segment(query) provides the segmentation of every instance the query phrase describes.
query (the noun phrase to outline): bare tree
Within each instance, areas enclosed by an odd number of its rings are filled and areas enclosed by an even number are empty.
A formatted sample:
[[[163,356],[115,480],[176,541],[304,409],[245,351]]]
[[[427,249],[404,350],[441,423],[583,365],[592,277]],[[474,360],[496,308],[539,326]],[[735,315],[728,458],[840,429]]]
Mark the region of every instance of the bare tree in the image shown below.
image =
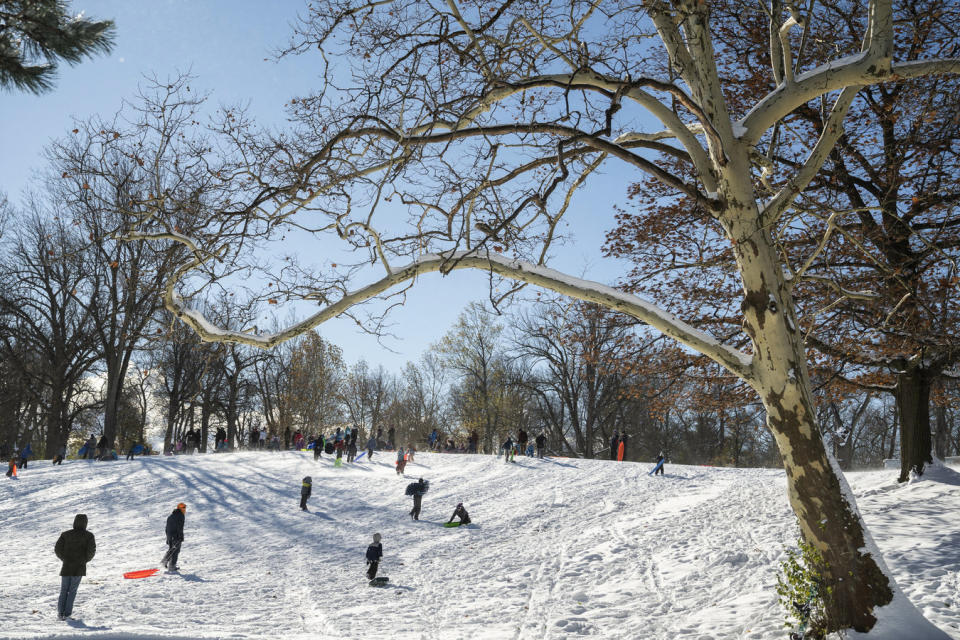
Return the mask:
[[[38,210],[46,205],[34,198],[30,204],[35,211],[20,218],[18,227],[5,247],[6,255],[0,274],[0,353],[28,384],[22,389],[39,403],[45,424],[42,441],[50,455],[67,442],[76,417],[86,406],[80,399],[83,378],[91,373],[99,353],[88,303],[93,294],[84,284],[86,277],[78,253],[83,245],[73,227],[64,220],[62,212],[43,215]],[[40,452],[39,442],[33,445]]]
[[[806,539],[823,555],[825,587],[830,590],[828,628],[870,631],[877,622],[876,608],[893,603],[890,616],[908,621],[915,638],[945,638],[897,592],[821,439],[792,288],[771,231],[820,170],[842,134],[844,118],[861,86],[960,70],[960,59],[902,59],[895,33],[892,0],[872,0],[864,17],[852,16],[862,35],[859,53],[820,61],[795,55],[813,16],[788,3],[743,3],[743,13],[761,12],[769,18],[771,91],[746,105],[729,102],[727,78],[717,68],[711,3],[682,0],[632,3],[576,1],[431,4],[406,0],[367,3],[313,2],[291,45],[290,54],[320,49],[332,60],[352,65],[352,74],[329,71],[322,92],[293,99],[290,113],[299,125],[290,135],[254,136],[242,118],[230,113],[222,131],[239,144],[232,179],[246,186],[245,204],[225,207],[209,220],[209,227],[185,238],[149,220],[130,238],[167,238],[191,248],[192,256],[166,285],[165,304],[205,339],[269,347],[340,315],[358,316],[360,302],[402,292],[425,273],[469,268],[543,287],[628,314],[722,365],[757,391],[787,470],[788,495]],[[698,204],[730,245],[740,282],[745,348],[734,348],[643,299],[544,267],[561,218],[572,210],[573,195],[598,167],[612,164],[653,177]],[[280,301],[294,297],[318,302],[322,309],[286,329],[269,334],[219,330],[178,293],[188,273],[209,268],[241,237],[276,238],[293,227],[338,238],[358,253],[357,263],[283,285]],[[771,175],[762,153],[778,123],[809,101],[822,102],[826,114],[821,132],[802,162]],[[352,283],[380,268],[380,277],[358,288]],[[343,77],[354,80],[346,92],[333,89]],[[490,288],[494,303],[506,295]]]

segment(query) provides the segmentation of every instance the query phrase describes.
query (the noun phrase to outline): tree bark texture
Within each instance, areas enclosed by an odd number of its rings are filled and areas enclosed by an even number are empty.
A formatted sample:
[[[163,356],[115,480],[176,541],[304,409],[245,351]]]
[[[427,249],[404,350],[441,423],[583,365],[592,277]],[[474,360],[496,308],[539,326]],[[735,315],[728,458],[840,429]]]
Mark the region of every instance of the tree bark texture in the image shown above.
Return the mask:
[[[906,371],[898,375],[895,393],[900,417],[901,447],[901,467],[899,482],[905,482],[910,479],[911,472],[922,475],[926,464],[932,463],[931,450],[932,445],[930,428],[929,411],[931,380],[930,372],[918,366],[908,366]]]

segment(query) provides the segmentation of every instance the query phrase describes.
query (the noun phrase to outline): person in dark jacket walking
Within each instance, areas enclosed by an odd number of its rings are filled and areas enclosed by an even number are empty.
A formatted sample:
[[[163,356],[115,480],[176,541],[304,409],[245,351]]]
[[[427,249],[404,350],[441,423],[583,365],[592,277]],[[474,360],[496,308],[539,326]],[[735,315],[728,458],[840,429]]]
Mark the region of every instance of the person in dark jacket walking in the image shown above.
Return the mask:
[[[26,469],[29,458],[33,455],[31,444],[28,442],[25,446],[21,453],[21,462],[20,466],[22,469]]]
[[[525,454],[527,446],[528,436],[525,430],[521,429],[518,432],[518,445],[521,455]]]
[[[536,454],[538,458],[543,458],[546,443],[546,439],[545,435],[542,431],[535,439],[536,447]]]
[[[308,511],[306,503],[312,492],[312,479],[309,475],[303,478],[301,492],[300,509],[303,511]]]
[[[366,446],[367,450],[367,454],[368,460],[372,459],[375,449],[377,445],[376,438],[372,436],[367,442]]]
[[[183,531],[184,527],[186,504],[181,502],[177,506],[167,519],[165,531],[167,539],[168,549],[162,560],[162,565],[170,571],[178,571],[177,561],[181,548],[184,537]]]
[[[451,523],[455,517],[460,519],[459,523],[461,526],[470,524],[471,520],[462,502],[457,504],[455,510],[452,515],[447,524]]]
[[[53,460],[53,465],[61,465],[67,454],[67,448],[65,444],[59,447],[56,455]]]
[[[394,440],[395,436],[395,429],[392,425],[388,430],[387,435],[387,443],[390,450],[395,448]]]
[[[74,519],[73,528],[62,533],[56,542],[54,550],[57,557],[62,561],[61,575],[61,590],[58,602],[58,619],[63,620],[69,618],[72,614],[73,606],[77,591],[82,578],[86,573],[86,564],[94,558],[96,550],[95,537],[91,532],[87,531],[88,517],[84,514],[77,514]]]
[[[366,560],[368,567],[367,574],[368,580],[373,580],[376,576],[379,564],[383,554],[381,540],[381,534],[375,533],[373,536],[373,543],[369,545],[366,554]]]
[[[406,493],[413,497],[413,507],[410,513],[413,520],[419,520],[419,515],[421,511],[422,502],[422,498],[429,488],[429,482],[424,480],[422,477],[417,481],[407,486]]]

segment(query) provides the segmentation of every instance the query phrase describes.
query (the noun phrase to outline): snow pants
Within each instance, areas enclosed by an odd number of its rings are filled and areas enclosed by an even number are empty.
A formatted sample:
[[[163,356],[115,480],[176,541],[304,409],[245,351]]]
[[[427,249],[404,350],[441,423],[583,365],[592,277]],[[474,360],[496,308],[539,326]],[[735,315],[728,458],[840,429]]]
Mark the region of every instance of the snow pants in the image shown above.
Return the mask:
[[[421,509],[422,501],[422,495],[414,494],[413,499],[413,508],[410,513],[410,514],[414,520],[418,520]]]
[[[654,474],[655,475],[663,475],[664,473],[664,465],[661,465]]]
[[[379,562],[369,562],[368,567],[367,576],[369,580],[373,580],[375,578],[378,571]]]
[[[179,554],[181,549],[182,541],[174,541],[172,542],[168,542],[168,549],[163,557],[162,562],[163,566],[171,569],[176,567]]]
[[[58,602],[58,616],[63,617],[71,616],[75,599],[79,585],[83,576],[61,576],[61,590]]]
[[[307,511],[307,501],[309,496],[305,495],[301,495],[300,505],[300,509],[305,511],[306,509]]]

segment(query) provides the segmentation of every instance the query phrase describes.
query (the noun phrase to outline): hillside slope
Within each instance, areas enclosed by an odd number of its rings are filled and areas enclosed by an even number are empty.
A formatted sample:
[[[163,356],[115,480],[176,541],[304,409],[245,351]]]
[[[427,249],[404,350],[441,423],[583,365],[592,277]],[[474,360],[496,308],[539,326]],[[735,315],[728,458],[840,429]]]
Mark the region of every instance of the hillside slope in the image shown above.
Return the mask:
[[[669,466],[665,477],[648,477],[649,465],[586,460],[518,458],[511,466],[494,457],[419,453],[403,478],[395,475],[389,452],[338,470],[327,455],[316,465],[306,452],[228,454],[96,463],[73,460],[58,468],[37,460],[17,479],[0,482],[0,621],[0,638],[419,638],[522,639],[585,636],[652,639],[785,638],[775,592],[777,564],[795,537],[782,471]],[[938,468],[932,479],[897,487],[890,472],[849,473],[861,510],[903,589],[931,620],[960,640],[960,489],[955,471]],[[54,541],[80,511],[88,515],[99,549],[78,592],[74,623],[55,620],[59,564],[53,553]],[[157,566],[164,549],[164,520],[179,500],[188,505],[180,574],[124,581],[123,572]],[[378,589],[367,586],[363,554],[373,532],[382,533],[385,556],[380,573],[391,577],[392,588]],[[421,475],[432,482],[419,523],[411,521],[405,485]],[[443,529],[456,503],[463,500],[476,524],[470,528]],[[300,480],[307,474],[315,480],[310,514],[298,511]]]

